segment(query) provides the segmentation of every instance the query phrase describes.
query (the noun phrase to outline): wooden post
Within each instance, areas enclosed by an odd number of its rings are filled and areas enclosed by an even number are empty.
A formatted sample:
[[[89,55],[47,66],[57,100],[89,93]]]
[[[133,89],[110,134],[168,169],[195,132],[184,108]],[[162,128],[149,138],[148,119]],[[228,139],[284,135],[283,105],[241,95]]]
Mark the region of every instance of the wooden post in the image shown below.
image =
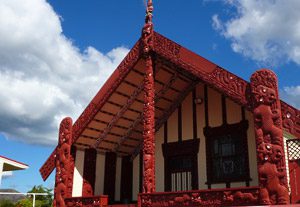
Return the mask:
[[[75,157],[74,157],[71,149],[72,137],[72,119],[68,117],[63,119],[60,125],[59,134],[59,140],[58,145],[55,156],[55,161],[56,173],[55,180],[54,199],[53,203],[54,207],[66,207],[64,199],[72,196],[73,176]]]
[[[155,108],[154,95],[155,97],[154,80],[154,75],[152,58],[151,54],[153,47],[153,34],[152,13],[153,9],[152,0],[149,0],[147,6],[145,24],[143,28],[142,34],[143,48],[143,52],[146,63],[145,73],[144,80],[144,97],[143,120],[143,167],[144,165],[143,174],[143,193],[151,193],[155,191],[155,158],[154,154],[155,150]]]
[[[250,81],[252,99],[251,100],[253,109],[255,133],[256,142],[258,175],[260,190],[260,204],[266,205],[279,204],[289,204],[289,197],[287,183],[285,156],[283,148],[284,144],[282,125],[282,121],[280,101],[278,93],[278,83],[276,75],[271,70],[263,69],[255,72],[251,77],[251,83]]]

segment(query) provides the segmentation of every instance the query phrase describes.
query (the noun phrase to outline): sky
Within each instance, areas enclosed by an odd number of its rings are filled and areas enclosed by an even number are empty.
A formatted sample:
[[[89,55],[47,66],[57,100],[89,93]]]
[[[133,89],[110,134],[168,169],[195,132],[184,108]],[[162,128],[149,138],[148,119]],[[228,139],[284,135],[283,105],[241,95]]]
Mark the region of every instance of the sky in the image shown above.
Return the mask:
[[[75,0],[21,0],[0,0],[0,146],[0,154],[30,165],[28,170],[7,174],[2,181],[1,188],[14,188],[24,193],[36,185],[42,184],[52,189],[54,182],[54,172],[44,184],[38,171],[57,144],[59,124],[63,117],[70,116],[75,121],[83,110],[140,36],[145,16],[145,0],[122,1],[118,0]],[[278,77],[281,98],[296,107],[300,108],[300,15],[300,0],[191,0],[187,1],[179,0],[154,0],[154,30],[248,81],[253,72],[261,68],[268,68],[274,70]]]

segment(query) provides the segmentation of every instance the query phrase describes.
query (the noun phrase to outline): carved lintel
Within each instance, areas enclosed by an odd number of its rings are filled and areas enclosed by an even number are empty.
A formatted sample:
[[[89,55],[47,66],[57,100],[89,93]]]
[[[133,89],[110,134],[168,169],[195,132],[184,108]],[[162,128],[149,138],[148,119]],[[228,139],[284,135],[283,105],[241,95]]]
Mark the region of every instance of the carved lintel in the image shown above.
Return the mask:
[[[203,190],[199,190],[176,192],[171,192],[155,193],[147,194],[145,193],[139,194],[138,202],[138,206],[146,207],[161,206],[170,207],[193,206],[193,207],[200,206],[212,206],[216,207],[227,206],[238,206],[240,205],[255,206],[259,204],[258,199],[259,195],[259,191],[257,187],[243,187],[245,188],[233,189],[225,189]]]
[[[251,98],[253,109],[255,134],[257,153],[257,163],[260,191],[260,204],[289,204],[289,197],[287,185],[287,180],[285,161],[285,157],[283,147],[283,134],[281,110],[280,101],[278,93],[278,83],[276,75],[271,70],[263,69],[254,73],[251,77]]]

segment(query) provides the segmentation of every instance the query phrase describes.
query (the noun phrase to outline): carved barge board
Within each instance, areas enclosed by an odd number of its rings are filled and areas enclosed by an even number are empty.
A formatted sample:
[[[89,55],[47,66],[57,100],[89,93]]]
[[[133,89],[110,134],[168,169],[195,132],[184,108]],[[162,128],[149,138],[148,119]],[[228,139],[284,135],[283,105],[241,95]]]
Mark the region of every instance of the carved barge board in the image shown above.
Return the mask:
[[[154,31],[153,46],[153,50],[154,54],[158,55],[190,74],[201,79],[203,81],[209,86],[214,88],[237,103],[249,110],[251,110],[251,104],[248,100],[249,89],[250,87],[249,82],[242,79],[209,61],[199,56],[176,43],[159,34]],[[79,136],[105,102],[119,85],[130,70],[141,57],[141,40],[139,40],[132,49],[123,61],[108,80],[81,115],[74,125],[74,135],[72,143],[74,143]],[[282,101],[280,101],[282,116],[282,122],[284,130],[300,138],[300,111]],[[46,180],[55,167],[54,156],[56,153],[56,148],[41,168],[40,171],[43,179]]]

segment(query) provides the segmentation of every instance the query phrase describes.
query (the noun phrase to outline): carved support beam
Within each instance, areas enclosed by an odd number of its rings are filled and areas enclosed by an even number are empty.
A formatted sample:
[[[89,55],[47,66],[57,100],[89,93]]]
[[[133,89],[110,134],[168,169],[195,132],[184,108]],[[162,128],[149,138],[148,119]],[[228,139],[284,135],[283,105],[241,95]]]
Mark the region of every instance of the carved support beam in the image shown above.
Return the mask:
[[[56,173],[55,180],[54,199],[53,203],[54,207],[66,207],[64,199],[67,197],[71,197],[72,195],[73,175],[75,159],[73,156],[71,145],[72,145],[72,119],[68,117],[63,119],[60,125],[59,134],[59,141],[58,146],[56,152],[55,161]]]
[[[256,72],[252,75],[250,84],[251,88],[251,100],[253,109],[255,133],[257,153],[257,163],[260,191],[260,204],[268,205],[279,204],[289,204],[289,197],[287,183],[287,179],[284,150],[283,148],[284,144],[280,101],[278,93],[278,83],[276,75],[271,70],[263,69]]]
[[[143,193],[150,193],[155,192],[155,142],[154,138],[155,134],[154,128],[155,124],[155,91],[154,76],[153,63],[152,59],[151,52],[153,48],[153,32],[152,15],[153,9],[152,0],[148,0],[145,23],[142,32],[143,52],[146,64],[145,68],[144,83],[144,97],[143,120],[143,164],[144,168],[143,173]]]
[[[144,166],[143,177],[143,193],[150,193],[155,191],[155,154],[154,156],[155,150],[155,139],[154,141],[155,133],[154,129],[155,123],[155,106],[154,95],[155,97],[154,88],[154,81],[152,64],[152,60],[151,56],[146,58],[146,70],[144,80],[145,80],[144,93],[144,98],[143,121],[143,156],[144,160],[143,161]]]

